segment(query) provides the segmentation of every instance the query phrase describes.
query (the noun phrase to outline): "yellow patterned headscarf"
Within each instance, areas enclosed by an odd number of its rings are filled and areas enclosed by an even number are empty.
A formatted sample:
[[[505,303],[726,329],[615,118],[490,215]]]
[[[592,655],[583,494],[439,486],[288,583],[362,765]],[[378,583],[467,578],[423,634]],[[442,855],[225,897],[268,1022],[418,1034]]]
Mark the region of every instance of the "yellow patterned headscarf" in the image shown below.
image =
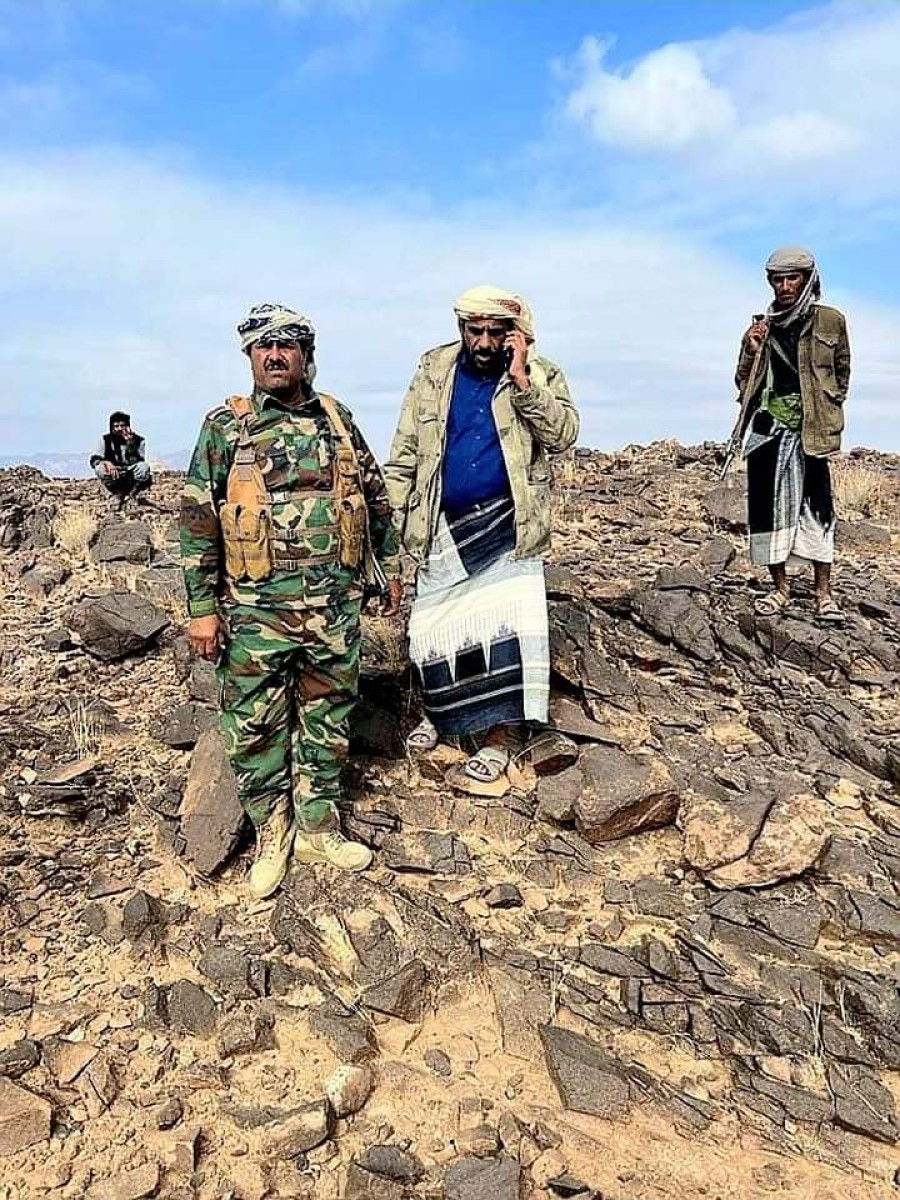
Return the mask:
[[[530,307],[521,295],[515,294],[493,285],[479,285],[464,292],[457,300],[454,307],[455,314],[462,320],[470,320],[481,317],[491,317],[510,320],[521,331],[531,343],[535,340],[533,313]]]

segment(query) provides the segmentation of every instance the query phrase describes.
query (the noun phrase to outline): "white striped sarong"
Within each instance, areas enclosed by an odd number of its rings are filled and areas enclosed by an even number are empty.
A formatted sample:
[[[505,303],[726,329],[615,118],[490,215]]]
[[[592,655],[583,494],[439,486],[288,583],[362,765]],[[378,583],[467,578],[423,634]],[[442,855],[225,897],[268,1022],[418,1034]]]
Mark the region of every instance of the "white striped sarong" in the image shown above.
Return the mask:
[[[549,697],[549,639],[544,571],[540,558],[514,559],[513,501],[504,496],[449,521],[442,512],[428,561],[419,571],[416,596],[410,619],[410,656],[419,674],[425,712],[442,733],[453,735],[483,731],[496,725],[525,720],[546,723]]]

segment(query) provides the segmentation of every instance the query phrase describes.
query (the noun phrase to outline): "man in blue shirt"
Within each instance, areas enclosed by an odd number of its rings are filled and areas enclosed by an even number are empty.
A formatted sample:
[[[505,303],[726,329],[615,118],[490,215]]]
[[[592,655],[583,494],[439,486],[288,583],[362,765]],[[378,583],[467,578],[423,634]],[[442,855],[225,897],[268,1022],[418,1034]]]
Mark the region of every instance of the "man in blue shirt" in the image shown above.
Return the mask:
[[[384,475],[407,552],[418,562],[416,597],[410,620],[410,654],[420,677],[426,718],[409,736],[410,749],[429,749],[444,735],[476,734],[482,745],[464,769],[470,779],[485,784],[498,783],[509,757],[502,747],[504,727],[525,721],[546,722],[549,687],[549,650],[543,567],[539,556],[550,540],[549,454],[566,450],[577,438],[578,420],[563,373],[555,363],[535,353],[532,311],[522,297],[489,284],[466,291],[455,304],[460,339],[425,353],[406,396]]]

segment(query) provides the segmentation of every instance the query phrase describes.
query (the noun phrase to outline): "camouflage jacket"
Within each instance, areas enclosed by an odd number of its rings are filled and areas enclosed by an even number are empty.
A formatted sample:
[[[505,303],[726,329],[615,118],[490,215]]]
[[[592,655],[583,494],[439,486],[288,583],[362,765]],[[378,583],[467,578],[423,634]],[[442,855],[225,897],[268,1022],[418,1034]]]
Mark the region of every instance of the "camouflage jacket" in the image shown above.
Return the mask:
[[[190,616],[197,617],[216,613],[220,601],[279,609],[299,609],[339,604],[341,596],[360,596],[365,578],[373,576],[372,552],[387,577],[399,575],[399,541],[380,469],[346,407],[338,406],[356,448],[369,516],[370,550],[360,568],[347,568],[338,563],[337,518],[333,489],[333,457],[334,433],[315,396],[300,405],[287,407],[274,397],[257,389],[253,396],[256,412],[249,429],[269,495],[274,544],[301,560],[308,556],[319,560],[288,570],[274,569],[269,577],[259,582],[231,580],[225,572],[219,510],[226,497],[227,481],[238,439],[238,421],[226,404],[211,411],[205,418],[189,468],[182,501],[180,543]]]
[[[531,388],[521,392],[507,375],[502,376],[493,397],[492,406],[515,507],[516,557],[527,557],[540,553],[550,541],[550,482],[548,454],[563,452],[575,442],[580,424],[562,370],[552,361],[534,353],[529,358]],[[441,471],[450,402],[461,343],[457,341],[430,350],[422,357],[406,395],[384,473],[389,497],[402,529],[404,547],[415,560],[422,561],[427,557],[440,511]]]

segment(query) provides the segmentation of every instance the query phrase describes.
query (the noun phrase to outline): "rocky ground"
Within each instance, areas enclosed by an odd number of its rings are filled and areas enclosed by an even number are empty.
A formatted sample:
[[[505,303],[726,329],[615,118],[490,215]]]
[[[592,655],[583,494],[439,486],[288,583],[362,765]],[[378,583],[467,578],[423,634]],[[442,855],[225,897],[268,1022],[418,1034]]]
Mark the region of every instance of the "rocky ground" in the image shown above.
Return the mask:
[[[155,490],[163,511],[108,512],[95,483],[51,482],[29,467],[0,472],[0,936],[0,1198],[262,1200],[266,1197],[476,1200],[808,1197],[869,1199],[897,1194],[900,1075],[900,896],[900,613],[897,547],[900,458],[858,452],[842,463],[839,598],[849,617],[843,630],[818,628],[807,590],[790,617],[755,618],[751,603],[764,584],[743,553],[741,483],[716,484],[716,448],[661,443],[612,455],[580,453],[557,470],[556,539],[549,576],[554,673],[553,734],[519,757],[504,795],[470,796],[446,782],[462,755],[448,748],[408,762],[400,736],[413,720],[399,629],[376,619],[367,628],[365,690],[348,777],[347,827],[377,848],[376,867],[362,878],[297,868],[273,902],[249,903],[243,890],[247,843],[214,726],[214,681],[188,654],[172,517],[180,478],[166,475]]]

